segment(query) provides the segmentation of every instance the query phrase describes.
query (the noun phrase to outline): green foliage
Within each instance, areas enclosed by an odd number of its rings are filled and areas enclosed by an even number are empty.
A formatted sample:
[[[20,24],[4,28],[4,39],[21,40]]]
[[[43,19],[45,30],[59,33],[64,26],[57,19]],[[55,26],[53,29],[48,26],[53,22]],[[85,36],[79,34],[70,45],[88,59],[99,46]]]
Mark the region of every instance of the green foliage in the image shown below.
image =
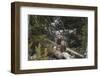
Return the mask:
[[[85,51],[87,47],[87,26],[85,24],[82,29],[82,47]]]
[[[41,44],[37,44],[39,45],[36,47],[35,46],[36,54],[37,59],[40,59],[41,57]]]
[[[39,43],[37,47],[35,47],[36,53],[36,58],[34,59],[39,60],[47,60],[48,58],[47,54],[48,54],[47,48],[44,48],[44,50],[42,50],[43,48],[40,43]]]

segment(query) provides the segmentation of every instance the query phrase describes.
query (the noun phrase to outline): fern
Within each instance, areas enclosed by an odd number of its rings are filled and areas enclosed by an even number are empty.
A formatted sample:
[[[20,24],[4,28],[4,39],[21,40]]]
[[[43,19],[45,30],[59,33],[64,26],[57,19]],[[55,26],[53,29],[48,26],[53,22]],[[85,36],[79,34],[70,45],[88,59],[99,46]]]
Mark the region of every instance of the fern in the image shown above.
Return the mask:
[[[35,47],[36,52],[36,56],[37,58],[35,59],[40,59],[41,57],[41,44],[39,43],[37,47]]]

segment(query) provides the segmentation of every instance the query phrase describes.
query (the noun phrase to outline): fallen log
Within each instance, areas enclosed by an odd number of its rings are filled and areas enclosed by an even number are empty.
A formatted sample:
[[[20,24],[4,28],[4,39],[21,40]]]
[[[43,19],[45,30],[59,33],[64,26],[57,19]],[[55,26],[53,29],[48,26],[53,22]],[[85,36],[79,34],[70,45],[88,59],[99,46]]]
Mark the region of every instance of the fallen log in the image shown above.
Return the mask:
[[[78,56],[83,58],[85,56],[83,55],[82,55],[73,50],[69,48],[66,48],[66,53],[68,51]]]

